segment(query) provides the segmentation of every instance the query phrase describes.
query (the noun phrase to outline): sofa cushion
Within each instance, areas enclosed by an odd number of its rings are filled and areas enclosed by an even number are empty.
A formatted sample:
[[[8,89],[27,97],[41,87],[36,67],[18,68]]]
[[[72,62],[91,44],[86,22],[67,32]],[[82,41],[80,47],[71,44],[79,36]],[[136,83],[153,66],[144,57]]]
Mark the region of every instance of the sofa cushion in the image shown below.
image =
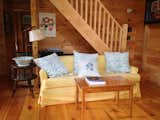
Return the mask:
[[[74,72],[74,59],[73,55],[67,55],[63,56],[60,56],[60,60],[62,61],[64,65],[70,73],[73,72]]]
[[[98,70],[100,74],[104,74],[106,69],[106,66],[105,61],[106,63],[104,55],[99,55],[98,58],[98,63],[97,61],[98,66]]]
[[[68,72],[64,65],[63,64],[60,60],[58,56],[56,54],[53,54],[43,57],[35,59],[34,60],[34,61],[40,68],[45,70],[47,73],[49,78],[50,77],[55,77],[63,75],[67,73]]]
[[[47,88],[48,89],[52,88],[65,87],[71,87],[75,86],[75,83],[74,78],[79,76],[73,75],[64,75],[64,76],[52,78],[47,78],[49,79],[44,80],[41,87],[43,88],[41,89]]]
[[[106,72],[116,72],[121,73],[130,72],[129,57],[129,53],[127,52],[122,53],[118,52],[105,52],[106,66],[107,66],[106,68]]]
[[[93,54],[81,53],[74,51],[74,71],[77,75],[79,71],[79,64],[84,61],[92,61],[92,63],[95,62],[94,64],[97,64],[97,60],[98,54]]]

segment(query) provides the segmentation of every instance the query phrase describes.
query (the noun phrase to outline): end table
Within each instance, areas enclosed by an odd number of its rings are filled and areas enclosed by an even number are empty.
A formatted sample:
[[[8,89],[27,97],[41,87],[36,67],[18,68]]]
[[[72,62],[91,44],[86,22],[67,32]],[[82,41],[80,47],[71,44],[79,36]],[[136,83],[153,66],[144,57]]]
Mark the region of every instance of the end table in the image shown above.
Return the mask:
[[[14,82],[13,84],[13,88],[12,97],[14,96],[16,91],[17,87],[25,87],[29,88],[29,89],[31,93],[33,98],[34,98],[33,86],[31,82],[33,80],[38,76],[33,73],[33,69],[35,66],[35,64],[31,64],[28,66],[22,66],[22,67],[15,65],[17,64],[12,64],[14,65],[11,65],[11,76]],[[27,84],[29,84],[25,86],[19,85],[17,85],[19,84],[17,83],[23,81],[27,81]]]

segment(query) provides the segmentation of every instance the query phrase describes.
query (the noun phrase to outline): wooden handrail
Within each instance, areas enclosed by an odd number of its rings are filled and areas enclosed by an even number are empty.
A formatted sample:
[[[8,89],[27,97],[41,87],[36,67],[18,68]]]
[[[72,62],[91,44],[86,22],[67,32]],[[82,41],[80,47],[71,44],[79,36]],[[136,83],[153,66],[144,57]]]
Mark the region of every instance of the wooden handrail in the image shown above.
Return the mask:
[[[127,29],[128,29],[126,24],[122,26],[120,25],[108,10],[102,3],[100,0],[68,0],[69,2],[73,7],[79,14],[84,20],[93,30],[102,40],[104,43],[110,47],[111,51],[125,51],[127,42],[126,43],[127,37]]]

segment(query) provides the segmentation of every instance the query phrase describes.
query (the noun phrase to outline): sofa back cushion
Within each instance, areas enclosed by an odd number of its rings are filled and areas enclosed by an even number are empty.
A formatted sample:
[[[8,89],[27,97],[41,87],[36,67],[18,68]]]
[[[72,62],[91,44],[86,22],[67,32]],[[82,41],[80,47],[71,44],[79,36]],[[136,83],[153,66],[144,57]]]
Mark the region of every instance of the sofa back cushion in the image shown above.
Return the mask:
[[[106,66],[105,59],[104,55],[99,55],[98,58],[98,70],[101,75],[105,73]]]
[[[60,58],[64,65],[67,69],[69,72],[73,72],[74,70],[74,56],[72,55],[68,55],[64,56],[60,56]]]
[[[69,72],[74,72],[74,56],[72,55],[69,55],[65,56],[60,56],[61,61],[63,62],[65,67],[66,67]],[[104,55],[98,55],[98,60],[97,64],[98,66],[98,70],[100,74],[104,74],[105,72],[105,67],[106,67],[105,63],[105,59]]]

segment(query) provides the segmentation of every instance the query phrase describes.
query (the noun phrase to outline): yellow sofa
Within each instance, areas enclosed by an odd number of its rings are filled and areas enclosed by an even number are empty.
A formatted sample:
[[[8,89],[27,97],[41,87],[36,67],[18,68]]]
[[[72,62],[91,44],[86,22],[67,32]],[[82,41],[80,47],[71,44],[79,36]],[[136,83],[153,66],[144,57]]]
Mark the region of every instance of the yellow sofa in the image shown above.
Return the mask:
[[[40,88],[39,101],[38,101],[41,106],[43,107],[49,105],[61,104],[68,103],[73,103],[75,100],[75,83],[74,78],[78,76],[73,74],[74,68],[74,58],[71,54],[71,56],[61,56],[60,58],[63,63],[70,73],[70,74],[59,77],[52,78],[48,78],[47,73],[43,70],[41,69],[39,73],[40,77],[41,86]],[[127,79],[135,82],[134,91],[134,97],[141,97],[140,90],[140,76],[138,73],[138,68],[132,66],[131,68],[131,72],[129,73],[105,73],[105,60],[104,55],[99,55],[98,58],[98,69],[101,75],[104,76],[122,76]],[[102,100],[109,99],[113,99],[115,96],[115,92],[104,92],[100,93],[93,93],[87,94],[86,99],[88,101]],[[122,91],[124,92],[120,92],[120,98],[127,98],[128,96],[128,92],[126,91]]]

